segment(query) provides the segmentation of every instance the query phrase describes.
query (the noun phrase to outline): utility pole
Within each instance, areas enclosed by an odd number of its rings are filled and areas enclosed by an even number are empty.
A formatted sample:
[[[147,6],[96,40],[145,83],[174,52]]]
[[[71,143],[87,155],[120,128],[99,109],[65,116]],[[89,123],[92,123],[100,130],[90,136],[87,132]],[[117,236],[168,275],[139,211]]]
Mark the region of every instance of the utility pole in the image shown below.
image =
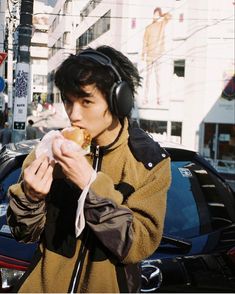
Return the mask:
[[[32,26],[33,6],[34,0],[21,0],[20,17],[20,23],[17,29],[18,33],[18,47],[16,68],[15,87],[14,103],[13,114],[13,137],[14,143],[25,139],[25,132],[27,116],[27,109],[29,98],[29,86],[30,64],[30,49],[32,34]]]
[[[19,18],[18,19],[19,11],[19,5],[18,0],[10,0],[12,1],[8,1],[8,11],[6,19],[6,30],[4,44],[5,49],[8,54],[7,61],[7,70],[6,68],[7,76],[7,84],[8,106],[8,120],[11,125],[12,122],[13,99],[13,75],[14,69],[15,69],[13,64],[14,56],[15,44],[15,38],[16,34],[15,31],[17,24],[18,26]]]

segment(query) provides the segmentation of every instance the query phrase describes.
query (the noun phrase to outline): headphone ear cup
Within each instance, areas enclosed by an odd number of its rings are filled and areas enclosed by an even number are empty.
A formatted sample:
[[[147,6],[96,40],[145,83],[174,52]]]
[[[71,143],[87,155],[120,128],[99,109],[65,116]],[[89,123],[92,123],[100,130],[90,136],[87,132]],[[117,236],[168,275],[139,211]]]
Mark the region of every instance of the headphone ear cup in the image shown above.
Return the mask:
[[[110,91],[110,96],[109,103],[110,111],[114,114],[119,117],[123,117],[128,116],[128,115],[131,111],[134,105],[134,98],[131,90],[129,86],[126,81],[123,81],[114,83]]]
[[[117,85],[116,81],[111,88],[110,90],[109,103],[109,108],[111,112],[112,113],[116,115],[117,115],[116,100],[115,102],[116,98],[115,95],[117,94],[115,94]]]
[[[128,116],[132,109],[134,105],[134,99],[132,91],[129,86],[127,82],[123,81],[119,83],[118,83],[115,89],[115,97],[113,97],[116,110],[116,113],[118,117],[123,117]]]

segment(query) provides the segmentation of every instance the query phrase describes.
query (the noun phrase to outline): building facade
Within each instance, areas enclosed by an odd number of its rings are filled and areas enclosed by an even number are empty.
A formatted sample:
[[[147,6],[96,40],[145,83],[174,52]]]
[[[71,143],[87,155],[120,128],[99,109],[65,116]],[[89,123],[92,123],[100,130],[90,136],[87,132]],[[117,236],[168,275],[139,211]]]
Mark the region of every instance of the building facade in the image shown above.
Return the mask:
[[[234,15],[235,5],[233,0],[147,0],[115,0],[111,1],[99,0],[34,0],[33,33],[31,42],[30,81],[30,88],[28,101],[61,103],[60,94],[54,85],[54,73],[61,62],[71,53],[75,53],[88,46],[94,47],[104,44],[113,46],[124,53],[134,62],[143,78],[141,87],[136,96],[136,103],[137,109],[133,114],[139,121],[141,126],[159,140],[165,140],[177,142],[197,151],[211,160],[215,167],[222,171],[235,173],[235,112],[234,39]],[[7,115],[11,113],[14,95],[14,87],[18,44],[17,27],[19,23],[20,0],[0,0],[0,52],[8,52],[8,57],[0,67],[0,76],[5,80],[6,86],[4,90],[0,95],[0,112],[7,110]]]
[[[234,2],[229,0],[168,0],[153,1],[131,0],[105,1],[100,0],[74,1],[57,0],[55,13],[51,20],[51,30],[49,36],[49,45],[51,49],[49,64],[49,80],[53,81],[53,72],[69,52],[76,52],[88,46],[95,47],[102,44],[110,45],[120,50],[125,54],[135,63],[143,78],[143,85],[136,96],[137,114],[141,126],[158,138],[181,143],[187,147],[198,151],[206,157],[211,159],[218,168],[231,170],[234,166],[235,142],[235,112],[234,86]],[[63,43],[63,36],[64,32],[73,34],[67,45]],[[56,89],[51,86],[51,92],[58,102],[60,97]],[[69,3],[73,10],[65,12],[64,7]]]
[[[74,37],[75,32],[79,23],[80,17],[80,12],[81,8],[84,4],[84,0],[58,0],[56,3],[49,19],[48,46],[49,50],[48,73],[48,100],[54,103],[61,103],[60,95],[54,85],[54,75],[55,71],[62,61],[71,53],[75,53],[76,49],[76,40]]]
[[[31,70],[30,78],[30,103],[32,100],[35,104],[39,102],[40,103],[47,101],[47,86],[48,64],[48,21],[50,14],[52,10],[52,6],[48,4],[47,0],[35,0],[34,2],[33,21],[33,30],[31,42],[30,53],[30,72]]]

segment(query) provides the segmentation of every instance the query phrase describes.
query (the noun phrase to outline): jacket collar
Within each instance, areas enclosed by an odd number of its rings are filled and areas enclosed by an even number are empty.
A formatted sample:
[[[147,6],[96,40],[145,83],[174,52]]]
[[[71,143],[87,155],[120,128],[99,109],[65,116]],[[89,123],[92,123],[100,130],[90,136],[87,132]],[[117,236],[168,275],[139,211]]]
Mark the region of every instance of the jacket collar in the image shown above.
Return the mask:
[[[128,137],[128,129],[129,123],[127,118],[123,118],[125,119],[120,123],[122,123],[122,127],[118,135],[114,141],[108,145],[104,146],[99,146],[100,151],[104,154],[110,151],[115,149],[121,145],[122,145],[123,142],[127,141]],[[93,154],[97,147],[97,145],[92,143],[91,146],[91,151]]]

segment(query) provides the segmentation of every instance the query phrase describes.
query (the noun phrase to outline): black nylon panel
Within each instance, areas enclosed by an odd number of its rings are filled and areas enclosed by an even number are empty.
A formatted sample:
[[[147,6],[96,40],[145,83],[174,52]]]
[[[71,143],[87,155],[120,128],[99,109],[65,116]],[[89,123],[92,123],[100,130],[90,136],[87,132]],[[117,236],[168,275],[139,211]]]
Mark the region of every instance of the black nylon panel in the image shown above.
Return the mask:
[[[129,129],[129,139],[128,143],[133,155],[136,159],[138,161],[143,163],[146,168],[150,170],[151,169],[163,160],[170,156],[169,155],[165,149],[163,148],[156,142],[143,130],[139,128],[131,127]]]
[[[76,243],[75,228],[74,221],[76,217],[77,201],[81,191],[73,188],[67,183],[63,180],[54,180],[49,197],[47,205],[47,218],[45,228],[44,237],[46,248],[61,255],[68,257],[72,257],[75,253]],[[54,197],[50,196],[53,195]]]

